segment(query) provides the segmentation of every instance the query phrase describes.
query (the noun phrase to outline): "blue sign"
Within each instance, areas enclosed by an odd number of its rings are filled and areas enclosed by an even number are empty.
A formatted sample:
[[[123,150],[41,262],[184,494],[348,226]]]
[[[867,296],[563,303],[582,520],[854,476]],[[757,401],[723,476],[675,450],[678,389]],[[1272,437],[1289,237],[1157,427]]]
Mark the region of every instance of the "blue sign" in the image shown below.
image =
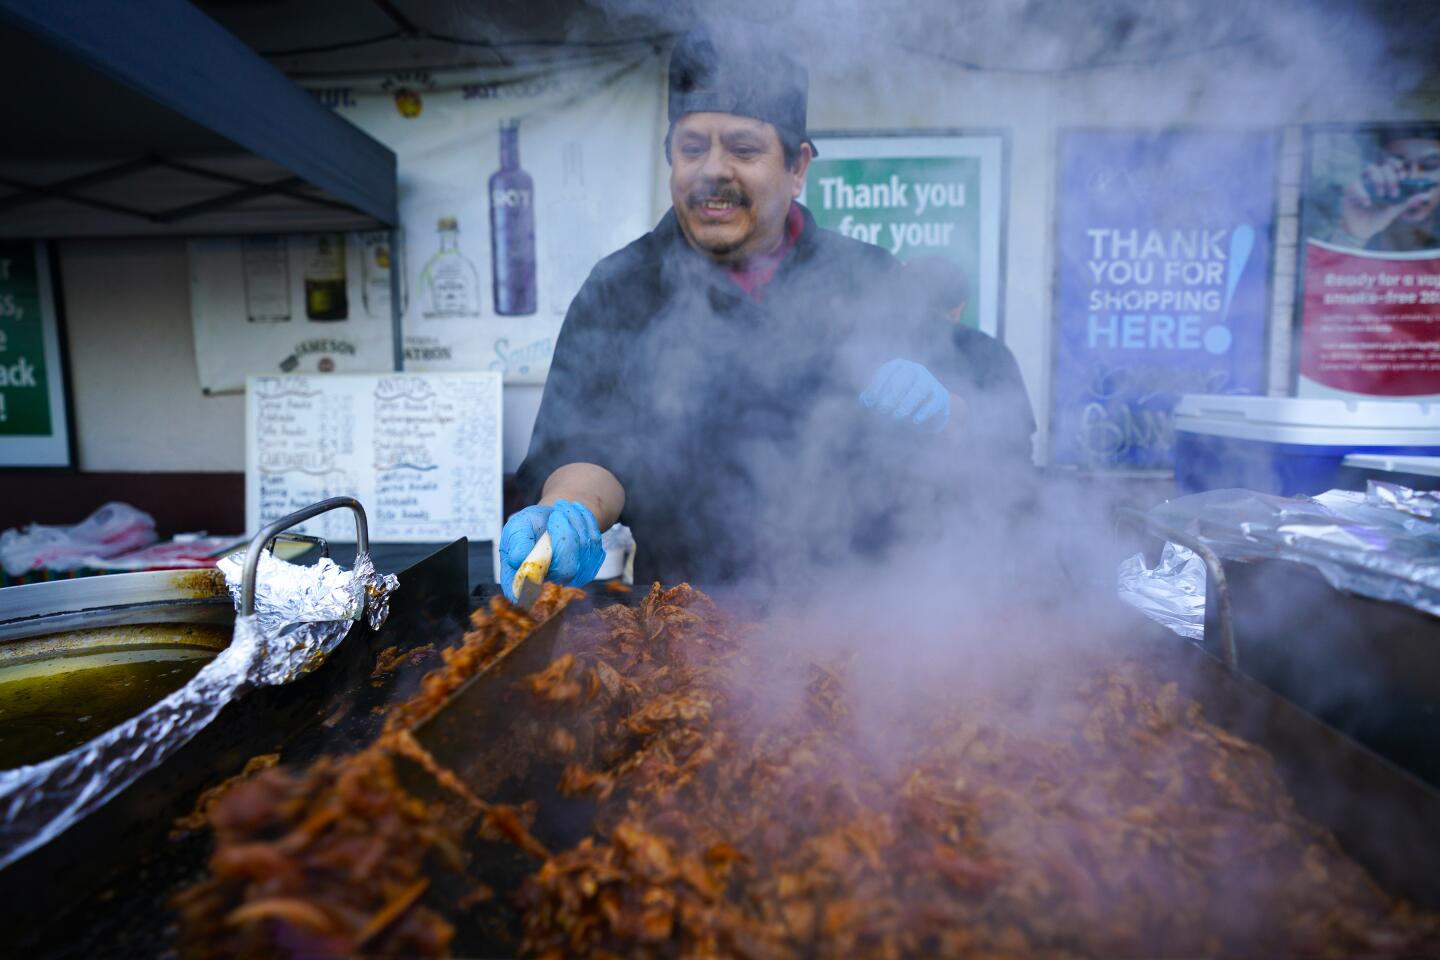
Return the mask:
[[[1056,325],[1049,460],[1052,464],[1121,469],[1165,469],[1173,466],[1172,411],[1181,393],[1263,393],[1278,139],[1271,132],[1165,132],[1071,131],[1061,141],[1058,203]]]

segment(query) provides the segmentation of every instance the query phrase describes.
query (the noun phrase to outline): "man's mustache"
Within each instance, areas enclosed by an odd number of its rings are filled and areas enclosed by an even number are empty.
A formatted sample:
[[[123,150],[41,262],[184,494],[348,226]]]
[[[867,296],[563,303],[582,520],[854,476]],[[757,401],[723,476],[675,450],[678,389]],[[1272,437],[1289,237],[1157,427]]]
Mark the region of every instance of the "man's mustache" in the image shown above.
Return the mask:
[[[747,208],[750,204],[750,198],[734,184],[705,184],[697,187],[690,192],[687,197],[687,205],[691,207],[699,206],[707,202],[717,201],[730,203]]]

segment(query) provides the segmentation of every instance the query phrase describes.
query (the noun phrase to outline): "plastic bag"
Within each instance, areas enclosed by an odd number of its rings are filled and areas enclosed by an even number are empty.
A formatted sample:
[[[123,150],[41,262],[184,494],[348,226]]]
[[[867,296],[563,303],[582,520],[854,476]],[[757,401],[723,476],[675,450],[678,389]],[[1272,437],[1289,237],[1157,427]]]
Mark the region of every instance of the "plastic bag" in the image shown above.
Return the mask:
[[[605,551],[605,559],[595,578],[597,580],[606,580],[620,577],[625,584],[633,584],[633,566],[636,544],[632,533],[628,527],[617,522],[602,534],[602,545]]]
[[[243,546],[249,539],[241,535],[217,536],[191,533],[178,535],[169,541],[161,542],[116,556],[105,558],[92,555],[83,565],[106,572],[122,572],[177,569],[201,569],[215,567],[220,555],[232,548]]]
[[[11,529],[0,533],[0,564],[8,575],[17,577],[34,570],[66,571],[86,565],[85,560],[95,557],[107,558],[146,546],[158,540],[152,516],[124,503],[112,502],[104,505],[78,524],[67,526],[28,525],[24,530]]]
[[[1137,554],[1122,562],[1118,571],[1118,594],[1122,600],[1181,636],[1198,642],[1204,635],[1206,592],[1206,569],[1203,561],[1197,554],[1182,546],[1167,542],[1155,568],[1146,568],[1144,554]]]

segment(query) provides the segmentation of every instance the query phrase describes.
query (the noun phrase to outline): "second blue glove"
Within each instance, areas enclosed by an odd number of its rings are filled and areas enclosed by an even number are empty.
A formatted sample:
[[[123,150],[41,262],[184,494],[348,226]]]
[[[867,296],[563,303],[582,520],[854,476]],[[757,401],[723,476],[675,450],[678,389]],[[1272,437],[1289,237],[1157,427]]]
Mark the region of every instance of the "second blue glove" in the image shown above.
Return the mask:
[[[920,432],[940,432],[945,426],[950,416],[950,398],[948,390],[927,368],[916,362],[896,358],[878,367],[869,385],[859,396],[861,404],[880,415],[888,417]]]
[[[603,563],[605,554],[597,521],[589,509],[575,501],[557,500],[553,506],[535,505],[517,512],[506,523],[501,534],[499,580],[506,597],[514,601],[513,583],[516,572],[543,533],[549,532],[552,546],[552,561],[546,579],[567,585],[582,586],[591,582]]]

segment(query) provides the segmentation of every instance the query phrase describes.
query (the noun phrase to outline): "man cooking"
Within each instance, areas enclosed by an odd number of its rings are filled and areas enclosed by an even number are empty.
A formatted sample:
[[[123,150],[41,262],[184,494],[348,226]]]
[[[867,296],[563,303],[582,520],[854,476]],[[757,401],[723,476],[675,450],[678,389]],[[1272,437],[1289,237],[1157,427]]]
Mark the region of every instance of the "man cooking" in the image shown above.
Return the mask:
[[[548,579],[579,586],[593,579],[604,557],[600,533],[620,519],[635,533],[637,580],[691,580],[705,585],[781,576],[857,556],[877,559],[896,544],[937,532],[962,505],[1028,471],[1034,422],[1014,359],[998,341],[935,315],[928,292],[907,284],[901,263],[881,248],[823,230],[797,201],[815,148],[806,133],[807,74],[787,53],[758,38],[694,32],[679,40],[670,58],[667,151],[672,208],[652,232],[600,262],[572,302],[561,332],[527,456],[516,476],[525,507],[509,519],[501,536],[499,581],[508,595],[516,572],[542,534],[549,531],[553,552]]]

